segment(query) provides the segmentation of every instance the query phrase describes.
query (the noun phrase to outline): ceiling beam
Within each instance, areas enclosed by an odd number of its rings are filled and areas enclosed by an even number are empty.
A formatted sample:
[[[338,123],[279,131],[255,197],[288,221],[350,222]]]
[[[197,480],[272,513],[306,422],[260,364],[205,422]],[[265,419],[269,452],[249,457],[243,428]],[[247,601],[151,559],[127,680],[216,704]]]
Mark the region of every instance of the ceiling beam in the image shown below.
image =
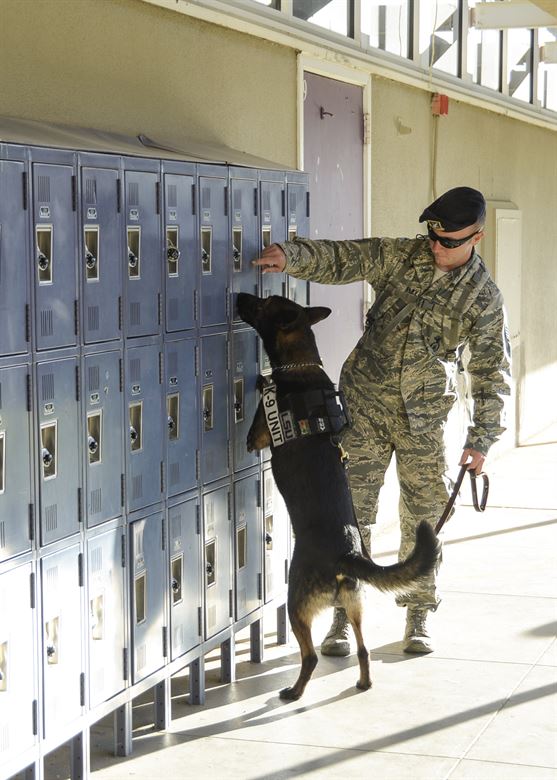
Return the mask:
[[[499,2],[483,2],[477,3],[470,13],[470,25],[479,29],[496,29],[557,27],[557,0],[507,0],[503,0]]]

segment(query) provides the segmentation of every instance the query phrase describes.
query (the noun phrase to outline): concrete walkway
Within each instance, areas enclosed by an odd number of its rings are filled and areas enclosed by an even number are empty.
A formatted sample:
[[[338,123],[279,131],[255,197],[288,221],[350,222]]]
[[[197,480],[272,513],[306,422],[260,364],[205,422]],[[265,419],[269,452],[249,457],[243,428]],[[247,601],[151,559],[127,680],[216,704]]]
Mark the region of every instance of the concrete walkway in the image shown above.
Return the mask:
[[[238,640],[237,683],[223,687],[218,681],[218,662],[209,663],[207,703],[202,707],[188,705],[186,677],[173,679],[173,718],[171,730],[164,734],[152,732],[152,703],[138,703],[134,713],[134,756],[125,760],[110,756],[111,733],[100,724],[92,732],[92,767],[96,780],[149,780],[209,777],[260,780],[291,777],[451,780],[548,780],[557,778],[557,564],[557,443],[519,448],[491,466],[492,488],[490,507],[482,516],[463,504],[444,529],[444,562],[441,575],[443,602],[430,621],[437,651],[426,657],[408,657],[400,649],[405,616],[388,595],[368,591],[365,637],[372,656],[373,688],[364,694],[356,691],[357,661],[355,654],[345,659],[321,659],[303,700],[283,705],[276,693],[296,677],[299,659],[296,641],[277,647],[273,633],[267,635],[265,661],[260,665],[250,664],[248,638]],[[395,529],[378,532],[374,557],[384,563],[394,558],[397,541]],[[328,627],[330,612],[315,622],[314,638],[317,645]],[[47,777],[63,777],[52,763]]]

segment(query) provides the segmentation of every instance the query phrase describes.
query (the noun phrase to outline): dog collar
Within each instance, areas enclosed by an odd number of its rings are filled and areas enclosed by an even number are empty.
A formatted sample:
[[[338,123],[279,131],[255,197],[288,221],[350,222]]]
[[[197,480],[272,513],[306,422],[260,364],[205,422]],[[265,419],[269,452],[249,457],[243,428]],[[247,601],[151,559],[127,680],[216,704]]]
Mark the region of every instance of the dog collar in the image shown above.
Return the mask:
[[[271,370],[276,371],[282,371],[291,370],[296,368],[313,367],[317,367],[322,368],[322,362],[308,362],[306,363],[293,363],[275,367]]]
[[[262,387],[262,401],[267,424],[271,438],[272,446],[277,447],[295,439],[318,434],[328,433],[335,436],[351,424],[344,394],[333,389],[320,389],[287,394],[278,399],[276,384],[269,380]]]

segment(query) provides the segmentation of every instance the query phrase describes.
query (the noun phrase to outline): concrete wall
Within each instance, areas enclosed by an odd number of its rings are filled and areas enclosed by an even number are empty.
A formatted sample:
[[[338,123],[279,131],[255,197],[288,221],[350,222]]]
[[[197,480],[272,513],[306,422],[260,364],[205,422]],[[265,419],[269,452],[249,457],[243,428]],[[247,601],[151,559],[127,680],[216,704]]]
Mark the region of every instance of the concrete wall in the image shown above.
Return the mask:
[[[141,132],[156,139],[181,136],[223,144],[289,166],[296,167],[296,55],[293,50],[133,0],[0,0],[0,113],[8,116],[71,124],[134,135]]]
[[[155,138],[180,137],[221,143],[295,168],[296,162],[296,51],[134,0],[0,0],[0,111],[3,115],[78,125],[129,134],[144,133]],[[462,183],[482,189],[487,198],[514,202],[523,212],[522,334],[523,351],[521,387],[522,438],[533,435],[557,420],[554,395],[557,384],[557,216],[557,133],[451,100],[449,115],[438,120],[436,192]],[[377,77],[373,82],[372,149],[373,233],[387,235],[410,235],[420,230],[417,220],[422,206],[431,200],[432,120],[428,93]]]

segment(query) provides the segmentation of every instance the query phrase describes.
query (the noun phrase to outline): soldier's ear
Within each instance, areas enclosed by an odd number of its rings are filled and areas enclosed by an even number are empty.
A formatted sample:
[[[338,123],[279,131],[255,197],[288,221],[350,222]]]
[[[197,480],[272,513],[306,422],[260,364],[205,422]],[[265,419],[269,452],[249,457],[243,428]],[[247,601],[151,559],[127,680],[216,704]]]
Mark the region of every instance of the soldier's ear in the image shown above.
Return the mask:
[[[310,325],[313,325],[322,320],[328,317],[332,312],[331,308],[325,307],[307,307],[306,312],[308,319]]]

